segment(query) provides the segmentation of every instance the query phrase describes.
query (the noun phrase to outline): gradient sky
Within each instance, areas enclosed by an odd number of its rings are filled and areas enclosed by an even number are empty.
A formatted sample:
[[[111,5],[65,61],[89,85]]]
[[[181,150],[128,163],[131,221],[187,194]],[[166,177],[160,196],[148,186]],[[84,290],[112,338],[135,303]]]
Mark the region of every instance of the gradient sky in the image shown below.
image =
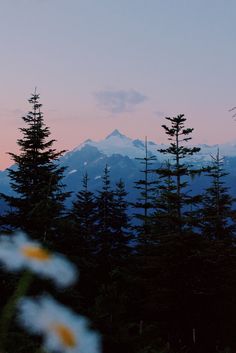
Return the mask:
[[[236,104],[236,0],[0,0],[0,39],[1,51],[0,62],[1,66],[0,103],[0,169],[11,164],[6,151],[17,152],[16,138],[21,136],[17,128],[23,126],[20,117],[30,109],[27,100],[36,85],[41,95],[46,123],[51,128],[52,136],[58,140],[56,147],[64,149],[71,149],[87,138],[98,140],[103,138],[115,128],[132,138],[148,136],[148,138],[157,142],[165,142],[165,137],[160,126],[165,122],[163,117],[184,113],[188,120],[188,127],[195,127],[193,143],[221,143],[229,141],[236,141],[236,122],[228,110]]]

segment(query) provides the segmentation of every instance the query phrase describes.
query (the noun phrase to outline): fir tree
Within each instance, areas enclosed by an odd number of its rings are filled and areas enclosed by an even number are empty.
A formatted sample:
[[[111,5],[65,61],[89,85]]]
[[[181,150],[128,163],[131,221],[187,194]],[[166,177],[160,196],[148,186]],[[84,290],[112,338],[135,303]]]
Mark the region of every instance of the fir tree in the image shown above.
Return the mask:
[[[128,326],[125,311],[125,305],[127,301],[127,288],[130,284],[129,279],[128,268],[130,256],[130,251],[129,242],[130,238],[129,229],[129,219],[127,213],[128,202],[126,200],[127,194],[123,180],[117,181],[115,189],[111,188],[109,170],[106,165],[104,172],[102,190],[98,192],[98,195],[96,199],[97,203],[98,228],[97,237],[98,251],[95,257],[97,266],[96,269],[95,278],[97,285],[96,299],[92,310],[96,315],[96,321],[101,323],[102,329],[106,328],[104,335],[105,347],[108,342],[113,345],[110,348],[114,349],[123,339],[120,334],[124,329],[124,325]]]
[[[194,129],[185,128],[185,119],[183,115],[166,119],[172,123],[170,127],[163,125],[171,145],[158,151],[167,156],[167,162],[157,169],[155,173],[159,176],[156,193],[157,196],[152,206],[155,211],[151,218],[152,228],[147,242],[139,246],[138,258],[140,271],[139,281],[145,298],[149,298],[148,304],[141,301],[143,315],[150,324],[155,323],[158,316],[160,325],[166,327],[171,347],[174,351],[180,350],[181,346],[175,345],[178,340],[182,340],[190,320],[195,318],[195,307],[189,307],[189,301],[194,304],[194,291],[199,289],[199,272],[197,267],[201,260],[202,238],[196,235],[189,226],[190,212],[188,208],[193,205],[199,200],[199,196],[190,196],[188,188],[189,179],[202,171],[192,167],[186,159],[200,150],[194,147],[185,147],[185,143],[191,140],[190,135]],[[183,316],[186,311],[187,315]]]
[[[77,194],[72,206],[71,215],[76,232],[79,238],[91,239],[95,236],[96,228],[96,215],[95,213],[96,207],[94,194],[88,189],[88,184],[89,178],[87,173],[85,173],[82,183],[84,187]]]
[[[114,191],[114,222],[113,226],[114,230],[114,244],[113,249],[114,247],[115,256],[121,258],[128,254],[129,250],[130,230],[130,226],[128,212],[128,206],[129,204],[126,199],[128,193],[126,191],[124,182],[120,179],[116,184],[116,188]]]
[[[79,267],[86,267],[91,262],[93,254],[96,252],[95,247],[95,237],[97,228],[96,225],[96,210],[95,197],[93,192],[89,191],[88,186],[89,178],[87,172],[83,177],[82,184],[82,188],[76,195],[75,199],[72,204],[72,207],[67,218],[67,223],[70,229],[70,235],[65,238],[65,242],[64,247],[70,248],[69,253],[74,255],[72,256],[78,259],[77,260]]]
[[[20,149],[20,154],[9,153],[15,164],[13,168],[8,169],[11,187],[15,193],[11,196],[0,194],[4,201],[9,205],[9,211],[2,217],[2,224],[8,225],[8,229],[22,229],[32,236],[42,240],[48,240],[49,235],[55,232],[57,222],[64,210],[64,201],[70,195],[64,189],[62,182],[63,175],[65,168],[58,166],[58,159],[65,151],[56,152],[53,147],[54,139],[49,140],[50,133],[49,128],[45,126],[43,114],[41,110],[42,105],[39,102],[40,95],[35,92],[28,101],[33,108],[27,115],[22,118],[27,127],[19,128],[23,136],[17,142]]]
[[[135,228],[141,236],[143,235],[142,239],[145,240],[150,232],[150,212],[153,207],[153,198],[156,187],[155,188],[156,182],[150,179],[150,175],[153,170],[150,168],[154,161],[156,161],[156,157],[149,154],[147,146],[147,138],[145,138],[145,156],[141,158],[136,158],[145,167],[140,171],[145,176],[141,179],[135,182],[135,187],[139,192],[139,196],[137,200],[132,206],[141,212],[134,213],[134,217],[140,222]]]
[[[176,205],[176,184],[173,178],[171,169],[171,165],[169,161],[166,161],[157,171],[160,176],[160,178],[157,189],[157,195],[153,205],[154,211],[151,216],[152,224],[151,234],[157,235],[158,233],[159,237],[157,243],[160,241],[160,237],[164,236],[166,238],[172,234],[176,234],[178,231],[178,215]],[[153,239],[153,236],[151,241],[154,241],[155,235]]]
[[[199,196],[192,196],[188,194],[190,190],[186,191],[188,184],[188,178],[193,177],[197,174],[199,175],[203,170],[202,168],[198,169],[192,167],[192,165],[186,162],[186,158],[191,156],[200,151],[201,148],[185,146],[184,144],[192,139],[191,134],[194,129],[185,127],[185,123],[186,119],[183,114],[173,117],[167,117],[166,119],[170,122],[171,126],[162,125],[167,135],[170,142],[170,146],[164,149],[160,149],[159,152],[168,155],[169,163],[167,168],[161,168],[155,171],[162,179],[166,177],[169,181],[167,183],[171,180],[172,186],[171,194],[172,202],[172,212],[176,217],[177,232],[180,234],[188,223],[192,223],[191,217],[191,213],[186,211],[187,206],[193,206],[198,203],[200,199]],[[162,187],[162,194],[166,189]]]
[[[229,174],[224,170],[224,158],[220,158],[219,148],[216,155],[217,156],[211,156],[212,160],[212,164],[207,175],[211,179],[211,184],[205,191],[202,202],[201,217],[200,228],[203,236],[209,239],[213,239],[218,240],[228,239],[232,238],[235,234],[236,229],[235,222],[236,216],[236,212],[233,208],[233,204],[235,200],[229,193],[229,188],[225,184],[224,177]]]
[[[99,191],[96,198],[97,212],[97,243],[98,247],[97,250],[99,254],[109,257],[111,256],[113,245],[114,223],[114,219],[115,215],[114,210],[114,192],[111,188],[110,174],[108,166],[106,164],[102,180],[103,183],[101,191]]]

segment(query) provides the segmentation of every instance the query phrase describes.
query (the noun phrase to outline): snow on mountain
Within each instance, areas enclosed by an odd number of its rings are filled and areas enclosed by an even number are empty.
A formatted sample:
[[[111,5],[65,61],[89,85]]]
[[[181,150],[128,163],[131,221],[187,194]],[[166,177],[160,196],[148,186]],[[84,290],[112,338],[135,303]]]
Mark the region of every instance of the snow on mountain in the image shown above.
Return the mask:
[[[113,184],[121,178],[125,183],[131,201],[135,200],[137,193],[134,188],[134,182],[140,179],[142,175],[140,172],[141,168],[140,161],[134,158],[145,157],[145,141],[138,139],[132,139],[124,135],[117,130],[115,130],[101,141],[97,141],[87,140],[74,149],[60,158],[60,165],[66,167],[65,174],[65,184],[66,190],[73,192],[72,197],[81,187],[81,182],[85,173],[88,173],[90,182],[90,189],[94,191],[99,190],[102,184],[102,176],[106,165],[110,167],[110,176]],[[208,165],[211,159],[211,155],[215,156],[219,147],[220,154],[227,157],[225,166],[229,174],[227,181],[229,186],[235,185],[236,175],[236,143],[219,145],[209,145],[203,144],[198,146],[202,149],[198,154],[189,157],[189,164],[195,164],[200,165],[204,164]],[[149,155],[156,155],[158,161],[152,165],[154,169],[159,167],[162,162],[169,157],[157,151],[159,149],[168,147],[163,144],[158,144],[149,140],[147,144]],[[7,170],[0,172],[0,192],[8,194],[12,194]],[[205,179],[203,178],[203,184]]]
[[[116,129],[103,140],[97,142],[89,139],[75,148],[72,152],[75,152],[82,149],[85,145],[89,145],[97,148],[101,152],[107,156],[111,156],[114,154],[119,154],[123,156],[126,156],[132,159],[139,157],[143,157],[145,152],[145,147],[144,142],[138,139],[134,140],[122,134]],[[148,149],[149,153],[157,155],[157,149],[163,147],[163,145],[159,145],[149,141],[148,145]]]
[[[124,135],[120,133],[118,129],[115,129],[113,132],[108,135],[105,139],[108,140],[111,138],[117,137],[116,138],[126,139],[128,138]]]
[[[86,145],[92,146],[98,149],[99,151],[107,156],[111,156],[114,154],[119,154],[123,156],[126,156],[132,159],[137,158],[144,157],[145,151],[145,145],[144,141],[137,139],[133,140],[126,136],[121,133],[116,129],[104,139],[100,141],[93,141],[89,139],[75,148],[71,153],[81,150]],[[220,154],[223,156],[232,157],[236,156],[236,143],[227,143],[229,144],[216,145],[212,145],[202,144],[197,146],[201,148],[201,151],[190,158],[199,163],[202,163],[210,161],[212,156],[216,155],[218,147],[220,150]],[[156,150],[167,147],[163,144],[158,144],[152,141],[148,141],[147,146],[149,155],[155,155],[159,161],[166,160],[167,156],[160,153]]]
[[[216,145],[211,145],[201,144],[197,146],[201,148],[201,151],[198,153],[201,155],[212,155],[214,156],[216,154],[218,147],[221,155],[222,156],[231,157],[235,157],[236,155],[236,144],[234,143],[224,143],[226,144]]]

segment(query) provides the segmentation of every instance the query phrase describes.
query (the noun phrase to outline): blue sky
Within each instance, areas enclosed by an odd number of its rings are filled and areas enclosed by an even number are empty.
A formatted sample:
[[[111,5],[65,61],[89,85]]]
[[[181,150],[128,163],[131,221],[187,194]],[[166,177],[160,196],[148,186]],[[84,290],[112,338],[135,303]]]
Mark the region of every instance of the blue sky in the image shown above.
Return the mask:
[[[228,109],[236,105],[235,87],[236,83],[235,71],[236,55],[235,37],[236,31],[236,2],[232,0],[108,0],[1,0],[0,16],[1,70],[0,99],[0,122],[3,127],[0,142],[0,168],[10,162],[5,152],[17,150],[16,139],[19,135],[17,128],[23,125],[19,117],[30,109],[26,100],[37,85],[44,105],[45,119],[50,128],[59,148],[70,149],[87,138],[98,139],[102,138],[115,128],[132,137],[142,138],[146,135],[157,142],[165,141],[165,137],[160,127],[164,120],[164,116],[185,113],[188,120],[188,125],[195,128],[194,142],[215,143],[235,140],[236,123]]]

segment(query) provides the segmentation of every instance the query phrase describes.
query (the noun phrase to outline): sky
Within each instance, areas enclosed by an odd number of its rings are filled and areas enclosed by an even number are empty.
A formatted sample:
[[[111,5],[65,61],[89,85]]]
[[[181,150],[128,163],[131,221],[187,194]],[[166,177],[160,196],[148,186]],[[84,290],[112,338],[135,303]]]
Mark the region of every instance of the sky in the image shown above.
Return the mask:
[[[147,138],[159,143],[167,141],[161,126],[165,121],[164,117],[185,113],[188,127],[194,127],[193,143],[213,143],[236,142],[236,122],[228,110],[236,105],[236,47],[235,43],[236,25],[236,0],[53,0],[0,0],[0,43],[1,47],[0,66],[0,169],[7,167],[11,162],[7,152],[18,152],[16,140],[21,136],[18,128],[23,127],[22,117],[30,108],[27,100],[36,87],[40,94],[46,124],[49,126],[57,148],[70,150],[88,138],[96,140],[102,139],[116,128],[131,138]]]

